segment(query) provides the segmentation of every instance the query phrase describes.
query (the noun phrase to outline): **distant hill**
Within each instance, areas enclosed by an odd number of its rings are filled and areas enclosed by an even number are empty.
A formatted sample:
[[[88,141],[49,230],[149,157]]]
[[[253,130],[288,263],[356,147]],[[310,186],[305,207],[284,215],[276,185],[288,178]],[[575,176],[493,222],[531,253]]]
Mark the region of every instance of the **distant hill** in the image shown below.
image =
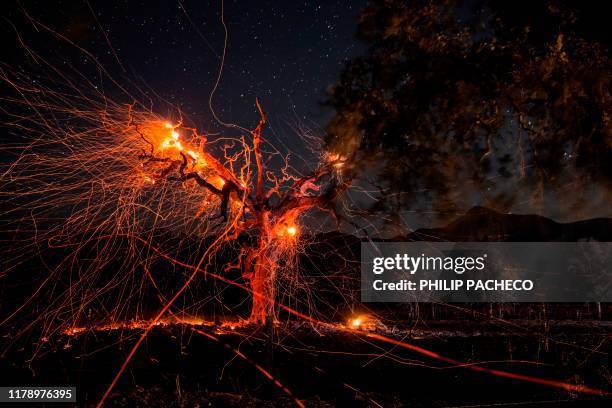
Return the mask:
[[[592,240],[603,242],[612,241],[612,218],[597,218],[568,223],[559,223],[543,216],[535,215],[504,214],[484,207],[477,206],[472,208],[463,215],[445,226],[436,228],[422,228],[406,235],[385,239],[370,237],[374,241],[440,241],[463,242],[540,242],[571,242]],[[325,247],[337,249],[351,247],[359,250],[360,239],[352,235],[335,231],[316,235],[313,245],[317,246],[317,251],[325,252]]]
[[[443,227],[437,228],[420,229],[406,236],[403,240],[416,241],[495,241],[518,242],[552,241],[571,242],[585,240],[604,241],[612,241],[612,218],[598,218],[568,223],[559,223],[542,216],[534,215],[503,214],[483,207],[473,207],[464,215]]]

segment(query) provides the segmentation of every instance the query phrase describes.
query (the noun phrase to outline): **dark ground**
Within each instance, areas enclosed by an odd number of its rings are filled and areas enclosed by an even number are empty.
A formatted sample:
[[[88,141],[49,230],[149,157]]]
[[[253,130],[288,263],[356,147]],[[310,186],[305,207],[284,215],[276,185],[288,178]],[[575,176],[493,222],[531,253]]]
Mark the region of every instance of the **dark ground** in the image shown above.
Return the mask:
[[[270,343],[265,329],[243,328],[219,335],[219,327],[198,327],[218,337],[222,344],[195,332],[190,325],[155,326],[131,362],[105,405],[111,407],[267,407],[294,406],[293,401],[251,364],[239,358],[222,343],[241,350],[252,361],[267,369],[309,407],[360,407],[381,405],[387,407],[576,406],[610,406],[612,400],[477,373],[461,367],[452,367],[428,357],[336,329],[324,329],[297,324],[280,315],[281,324],[275,327]],[[486,362],[488,367],[607,390],[612,390],[612,371],[609,358],[612,329],[612,304],[489,304],[442,305],[384,304],[369,306],[386,324],[374,324],[369,328],[467,363]],[[42,343],[34,330],[23,335],[21,329],[44,310],[42,299],[22,318],[3,328],[0,362],[1,385],[71,385],[77,387],[78,406],[95,406],[140,334],[141,330],[91,330],[75,336],[59,336]],[[599,219],[561,225],[544,217],[501,214],[482,208],[475,208],[445,227],[418,231],[396,240],[505,241],[612,241],[612,219]],[[366,311],[359,301],[359,238],[350,235],[331,233],[315,237],[300,261],[302,278],[311,280],[317,296],[316,319],[343,323],[349,315]],[[0,311],[13,310],[31,293],[32,283],[6,280],[0,287]],[[234,318],[249,307],[248,297],[239,289],[218,287],[224,304],[236,304]],[[207,281],[192,290],[194,298],[206,299],[211,285]],[[143,303],[152,313],[160,309],[154,296],[143,297]],[[316,271],[337,272],[322,280]],[[345,303],[338,304],[338,291],[342,291]],[[212,316],[204,307],[196,315]],[[166,271],[161,263],[157,270]],[[36,271],[36,264],[27,266]]]
[[[374,406],[372,399],[385,407],[420,406],[607,406],[612,400],[567,392],[562,390],[505,379],[446,365],[415,353],[367,340],[357,335],[328,329],[315,330],[310,326],[284,323],[275,328],[273,338],[277,344],[272,348],[266,343],[264,331],[251,328],[239,328],[232,334],[219,334],[216,327],[200,327],[268,369],[306,405],[315,407],[342,406],[360,407]],[[107,402],[106,406],[133,407],[194,407],[198,406],[267,407],[294,406],[293,402],[250,364],[241,359],[221,344],[194,332],[191,326],[173,325],[155,328],[140,349]],[[467,362],[488,361],[490,367],[609,390],[612,377],[608,353],[612,323],[591,321],[542,323],[519,321],[504,326],[463,322],[420,322],[409,331],[396,327],[396,337],[447,356]],[[77,385],[78,406],[94,406],[120,366],[140,331],[136,330],[88,331],[78,336],[63,337],[57,342],[44,344],[39,355],[31,362],[31,370],[25,361],[31,356],[32,349],[19,349],[0,359],[0,370],[4,384]]]

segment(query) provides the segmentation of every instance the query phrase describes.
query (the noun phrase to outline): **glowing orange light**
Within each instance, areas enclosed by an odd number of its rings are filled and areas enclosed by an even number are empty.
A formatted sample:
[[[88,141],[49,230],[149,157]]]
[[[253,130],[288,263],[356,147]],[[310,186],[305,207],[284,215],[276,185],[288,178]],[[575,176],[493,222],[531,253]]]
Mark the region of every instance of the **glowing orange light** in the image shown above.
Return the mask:
[[[199,156],[197,153],[192,150],[188,150],[187,153],[194,161],[197,161]]]
[[[328,152],[324,154],[325,159],[332,164],[335,168],[339,169],[343,167],[346,161],[346,157],[337,153],[330,153]]]
[[[74,327],[65,331],[66,334],[71,335],[75,335],[85,331],[86,329],[83,327]]]
[[[377,324],[377,320],[370,315],[366,314],[362,314],[355,317],[348,319],[347,326],[352,329],[362,330],[369,331],[375,330]]]
[[[297,228],[294,226],[289,226],[287,229],[287,233],[291,236],[295,236],[297,233]]]
[[[362,319],[359,317],[353,319],[349,319],[349,326],[351,326],[353,328],[358,328],[360,327],[362,323]]]

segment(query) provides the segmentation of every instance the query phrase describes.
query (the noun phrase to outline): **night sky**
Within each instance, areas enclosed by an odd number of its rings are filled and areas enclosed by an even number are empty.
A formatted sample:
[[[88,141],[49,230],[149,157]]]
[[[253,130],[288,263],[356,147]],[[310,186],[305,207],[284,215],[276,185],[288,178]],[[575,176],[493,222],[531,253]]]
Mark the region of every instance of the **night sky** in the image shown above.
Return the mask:
[[[170,114],[171,106],[176,106],[200,129],[217,131],[208,106],[208,98],[217,74],[223,47],[223,28],[220,21],[221,0],[209,1],[172,0],[168,1],[23,1],[5,9],[3,13],[10,24],[3,24],[2,35],[13,50],[4,54],[9,63],[29,69],[30,62],[17,42],[14,26],[26,44],[58,65],[70,65],[95,77],[98,73],[79,50],[63,41],[55,40],[48,32],[37,32],[28,21],[26,14],[43,23],[95,55],[102,65],[121,83],[138,87],[151,97],[154,110],[163,115]],[[228,49],[222,78],[214,100],[215,108],[222,120],[251,128],[258,120],[253,101],[259,96],[269,116],[271,129],[291,143],[293,129],[303,125],[316,132],[325,125],[332,112],[322,105],[327,87],[336,81],[346,60],[363,52],[362,46],[354,38],[358,14],[367,1],[238,1],[226,0],[225,5],[225,19],[229,32]],[[164,98],[169,104],[160,103]]]

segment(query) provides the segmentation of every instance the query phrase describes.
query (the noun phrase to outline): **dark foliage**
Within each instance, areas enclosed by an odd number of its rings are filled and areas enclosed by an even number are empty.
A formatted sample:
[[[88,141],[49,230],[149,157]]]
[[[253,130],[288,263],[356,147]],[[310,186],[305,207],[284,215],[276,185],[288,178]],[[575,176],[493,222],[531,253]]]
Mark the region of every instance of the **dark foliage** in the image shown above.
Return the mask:
[[[612,159],[609,32],[598,3],[570,1],[526,2],[522,7],[514,2],[376,0],[361,14],[357,37],[370,46],[366,55],[348,62],[339,82],[331,89],[328,102],[337,111],[328,128],[327,148],[360,161],[372,160],[384,191],[373,209],[388,211],[414,206],[427,193],[434,210],[449,213],[477,203],[507,211],[519,200],[532,201],[531,209],[546,205],[545,200],[568,200],[568,191],[581,193],[571,195],[575,206],[589,199],[585,186],[596,184],[609,193],[612,174]]]

